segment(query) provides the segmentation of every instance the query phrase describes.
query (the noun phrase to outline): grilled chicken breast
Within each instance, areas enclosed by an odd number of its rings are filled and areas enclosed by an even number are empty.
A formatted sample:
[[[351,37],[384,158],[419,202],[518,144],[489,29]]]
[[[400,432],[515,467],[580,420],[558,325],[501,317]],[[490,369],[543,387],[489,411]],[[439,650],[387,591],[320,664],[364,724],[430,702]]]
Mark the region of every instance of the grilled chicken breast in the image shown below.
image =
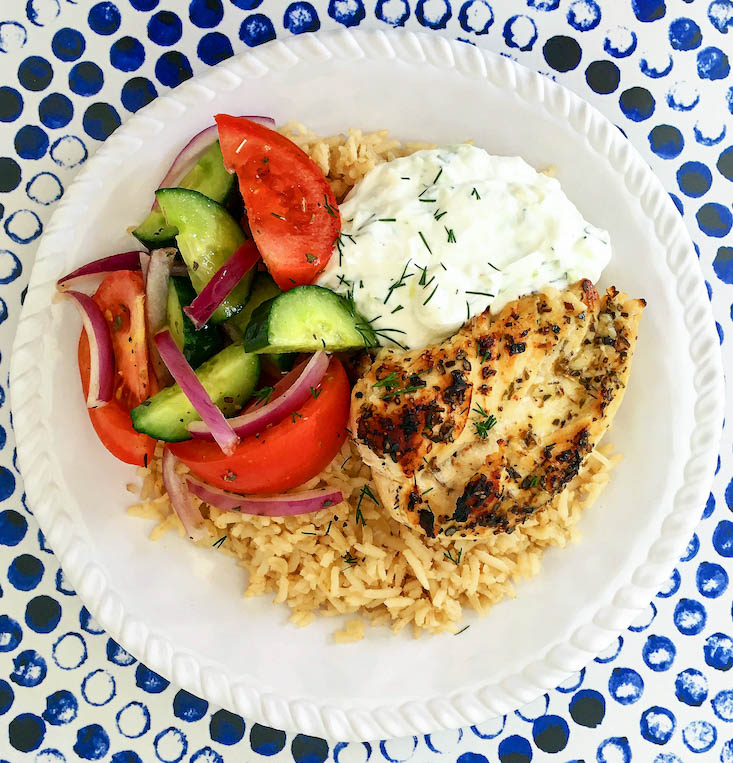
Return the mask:
[[[400,522],[421,528],[427,536],[477,537],[487,533],[509,532],[534,512],[542,509],[568,484],[608,428],[623,398],[645,300],[631,299],[612,288],[601,298],[591,282],[583,279],[562,293],[552,289],[515,300],[494,316],[487,311],[471,320],[454,337],[420,351],[380,350],[370,368],[353,388],[350,430],[366,463],[370,466],[382,502]]]

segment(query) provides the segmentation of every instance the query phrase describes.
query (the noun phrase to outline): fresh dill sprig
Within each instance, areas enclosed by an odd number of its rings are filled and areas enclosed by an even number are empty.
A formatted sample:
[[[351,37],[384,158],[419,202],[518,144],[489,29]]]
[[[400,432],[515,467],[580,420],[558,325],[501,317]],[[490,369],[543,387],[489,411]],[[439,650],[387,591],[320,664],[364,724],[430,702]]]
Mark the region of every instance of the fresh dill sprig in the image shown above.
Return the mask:
[[[373,332],[376,336],[386,340],[390,341],[402,349],[407,351],[407,347],[399,342],[392,336],[390,336],[388,332],[395,332],[401,334],[406,334],[406,331],[394,328],[373,328]]]
[[[475,197],[478,201],[481,198],[476,188],[474,187],[471,193],[471,196]]]
[[[432,184],[435,185],[440,177],[443,171],[443,168],[441,167],[438,172],[435,178],[434,179]]]
[[[423,305],[426,305],[432,298],[437,290],[439,284],[436,284],[436,285],[433,290],[427,298],[423,303]]]
[[[400,310],[404,309],[404,306],[400,304],[396,308],[391,311],[391,314],[393,314],[400,311]]]
[[[213,543],[212,546],[216,548],[221,548],[222,545],[226,539],[226,535],[220,538]]]
[[[352,282],[344,279],[344,283],[349,285],[351,288],[348,289],[345,298],[347,302],[349,312],[352,317],[356,317],[357,314],[354,296],[354,291]]]
[[[343,247],[344,243],[343,239],[348,239],[351,243],[355,243],[353,235],[342,232],[340,232],[334,240],[333,245],[337,248],[339,256],[339,265],[342,265]]]
[[[276,213],[272,212],[271,215],[281,220],[285,221],[286,219],[285,217]]]
[[[426,199],[420,198],[419,201],[425,203],[436,203],[437,201],[437,199]]]
[[[433,216],[435,220],[439,220],[448,213],[445,211],[440,212],[436,208],[436,211]]]
[[[366,526],[366,522],[360,508],[358,506],[356,510],[356,514],[355,518],[356,524],[361,524],[362,526]]]
[[[452,552],[449,551],[444,553],[444,557],[449,561],[458,566],[461,560],[462,554],[462,549],[459,549],[458,552],[457,557],[454,558]]]
[[[495,266],[490,262],[488,262],[489,266],[498,272],[501,272],[501,270]]]
[[[408,385],[404,387],[385,393],[387,394],[382,395],[381,399],[385,400],[404,394],[411,393],[423,388],[426,385],[425,384],[418,384]]]
[[[419,235],[423,243],[429,252],[430,253],[432,254],[432,251],[422,232],[418,231]]]
[[[265,404],[269,403],[271,397],[274,390],[274,386],[266,386],[258,390],[253,393],[253,396],[257,398],[260,403]]]
[[[396,222],[396,218],[379,218],[378,221],[383,222]]]
[[[363,500],[366,497],[373,501],[378,507],[379,501],[374,495],[369,486],[366,483],[361,489],[359,497],[357,504],[357,511],[359,511]]]
[[[495,295],[491,293],[479,291],[466,290],[465,293],[468,294],[475,295],[479,295],[493,298]]]
[[[345,561],[347,565],[352,566],[358,563],[358,558],[353,556],[350,552],[346,552],[348,553],[343,554],[341,558]]]
[[[453,229],[450,229],[446,227],[448,226],[444,226],[447,236],[447,242],[450,243],[456,243],[457,241]]]
[[[322,391],[322,389],[318,389],[312,386],[309,388],[314,399],[318,398]]]
[[[396,372],[391,372],[389,375],[379,380],[372,385],[374,388],[381,387],[391,387],[395,386],[399,382]]]
[[[393,282],[389,287],[387,295],[383,303],[385,305],[391,296],[393,291],[404,286],[405,284],[405,280],[413,275],[412,273],[408,274],[407,270],[410,264],[411,260],[408,260],[403,269],[402,273],[397,281]]]
[[[336,212],[335,208],[330,205],[326,194],[324,194],[324,204],[326,212],[331,216],[334,217],[336,216]]]
[[[497,424],[497,419],[493,414],[489,414],[481,405],[477,403],[472,412],[476,413],[479,416],[479,420],[473,423],[475,433],[480,439],[485,440],[488,436],[489,431]]]
[[[356,322],[354,325],[355,330],[358,332],[362,340],[364,347],[370,347],[376,344],[375,340],[376,332],[369,323]]]

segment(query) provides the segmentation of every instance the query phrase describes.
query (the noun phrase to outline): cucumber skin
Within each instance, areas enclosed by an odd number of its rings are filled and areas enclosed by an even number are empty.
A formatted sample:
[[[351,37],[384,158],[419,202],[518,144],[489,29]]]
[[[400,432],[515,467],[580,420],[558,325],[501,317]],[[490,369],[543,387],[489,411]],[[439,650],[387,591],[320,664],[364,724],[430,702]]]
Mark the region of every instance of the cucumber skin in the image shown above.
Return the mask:
[[[243,336],[251,320],[253,312],[265,301],[280,295],[282,292],[268,273],[261,271],[256,274],[253,281],[249,299],[241,311],[229,320],[230,325]],[[276,373],[282,374],[292,370],[298,353],[288,353],[276,354],[263,354],[261,357],[264,364],[270,364]]]
[[[138,240],[138,241],[150,251],[161,248],[168,248],[176,246],[175,237],[177,233],[177,229],[173,226],[168,226],[162,213],[158,209],[154,209],[148,216],[132,233]]]
[[[257,353],[265,348],[269,347],[269,318],[272,305],[278,297],[274,297],[260,304],[253,312],[244,335],[244,346],[246,352]]]
[[[307,285],[297,287],[265,302],[255,309],[245,332],[244,345],[247,352],[259,353],[282,354],[294,352],[314,352],[319,350],[338,351],[354,350],[377,345],[376,337],[362,317],[358,315],[344,298],[328,289],[314,285]],[[318,297],[319,301],[329,300],[333,310],[342,310],[346,313],[344,320],[353,321],[354,326],[350,328],[359,334],[361,341],[337,346],[329,345],[328,342],[319,344],[306,342],[301,345],[280,346],[271,344],[270,330],[271,316],[276,300],[291,299],[298,293],[302,293],[306,290],[318,294],[323,291],[323,295]],[[363,328],[358,332],[355,327],[360,321]]]
[[[255,355],[245,353],[241,344],[234,344],[227,347],[204,363],[196,372],[210,396],[227,418],[236,415],[252,394],[257,385],[260,372],[260,359]],[[148,400],[130,411],[133,427],[137,431],[166,442],[179,442],[192,439],[185,425],[200,418],[181,390],[177,383],[162,390]],[[222,369],[216,366],[230,366],[238,352],[246,358],[246,365],[239,369],[245,377],[242,384],[238,389],[233,387],[217,391],[212,389],[211,379],[203,378],[217,373],[222,375]],[[231,381],[232,373],[225,375],[225,381]],[[224,402],[225,397],[231,397],[233,402]]]
[[[240,312],[239,312],[230,319],[230,324],[243,335],[244,335],[253,315],[254,311],[265,301],[273,298],[279,296],[282,292],[268,273],[264,272],[257,272],[254,277],[248,301]]]
[[[167,320],[171,333],[191,366],[197,368],[214,355],[223,349],[225,342],[225,337],[221,327],[209,323],[197,331],[182,308],[188,306],[196,296],[196,292],[187,278],[181,276],[169,278],[169,292],[166,306]],[[181,344],[173,328],[175,321],[179,321],[181,328]],[[172,289],[175,295],[175,308],[177,315],[171,315],[172,304],[171,293]]]
[[[229,174],[224,167],[218,139],[207,149],[195,164],[178,183],[178,187],[199,191],[213,200],[224,204],[232,199],[232,191],[235,187],[234,176]],[[176,227],[167,225],[162,212],[156,208],[150,212],[143,222],[131,232],[150,252],[154,249],[175,246]]]
[[[188,217],[187,223],[177,225],[178,230],[177,241],[178,248],[187,266],[191,282],[198,293],[228,259],[247,239],[240,226],[222,205],[197,191],[181,188],[159,189],[156,194],[166,219]],[[254,273],[252,268],[220,304],[210,319],[210,323],[222,323],[236,314],[247,302]]]

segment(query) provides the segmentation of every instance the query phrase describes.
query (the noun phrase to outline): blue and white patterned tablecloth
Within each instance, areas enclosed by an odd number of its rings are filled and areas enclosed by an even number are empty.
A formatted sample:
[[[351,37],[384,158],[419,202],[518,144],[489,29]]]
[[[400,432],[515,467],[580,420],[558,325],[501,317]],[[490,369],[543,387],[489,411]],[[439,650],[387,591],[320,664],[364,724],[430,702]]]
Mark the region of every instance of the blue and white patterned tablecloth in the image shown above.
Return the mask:
[[[505,718],[476,727],[415,738],[350,745],[267,729],[181,691],[134,659],[98,628],[66,581],[27,506],[16,464],[6,385],[10,349],[37,241],[58,199],[85,160],[124,119],[163,92],[231,55],[276,38],[337,27],[404,27],[452,37],[502,53],[565,84],[596,105],[628,135],[666,185],[696,242],[723,348],[733,333],[733,82],[728,55],[733,56],[733,0],[452,0],[320,0],[314,3],[279,0],[0,0],[0,445],[0,759],[13,763],[100,760],[121,763],[147,762],[294,761],[298,763],[443,760],[461,763],[525,763],[548,760],[617,763],[733,762],[733,584],[733,491],[730,425],[724,432],[716,481],[685,554],[644,615],[599,658],[560,687]]]

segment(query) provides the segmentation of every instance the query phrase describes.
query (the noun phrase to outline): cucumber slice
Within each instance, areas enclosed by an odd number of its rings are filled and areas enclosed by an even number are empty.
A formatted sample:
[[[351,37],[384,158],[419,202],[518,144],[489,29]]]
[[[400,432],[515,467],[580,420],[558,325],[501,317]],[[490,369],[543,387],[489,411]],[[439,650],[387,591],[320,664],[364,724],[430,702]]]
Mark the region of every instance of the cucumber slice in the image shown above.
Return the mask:
[[[246,238],[240,226],[221,205],[199,192],[182,188],[158,189],[156,197],[167,222],[175,226],[178,231],[176,238],[178,248],[188,268],[190,281],[198,294],[210,279],[226,262],[236,249],[245,242]],[[236,314],[247,301],[254,272],[253,268],[243,277],[213,314],[210,322],[221,323]]]
[[[159,209],[154,209],[148,216],[139,226],[132,231],[132,235],[136,237],[141,244],[151,251],[160,248],[176,247],[175,237],[177,230],[175,227],[167,225],[164,216]]]
[[[260,363],[258,356],[243,352],[242,344],[232,344],[199,366],[196,373],[207,392],[227,418],[235,415],[251,395],[259,379]],[[138,431],[167,442],[175,442],[192,439],[185,425],[200,418],[188,399],[177,384],[162,390],[130,411],[133,427]]]
[[[247,352],[263,353],[312,352],[323,349],[334,351],[352,350],[377,345],[376,336],[367,321],[354,310],[352,303],[328,289],[313,285],[297,287],[263,303],[255,309],[245,333],[245,348]]]
[[[173,277],[169,280],[167,303],[167,322],[171,335],[191,366],[196,368],[223,348],[226,339],[220,326],[209,324],[197,331],[182,308],[190,305],[197,294],[187,277]]]
[[[215,201],[223,203],[229,195],[234,185],[235,176],[225,170],[219,141],[215,141],[204,153],[198,161],[178,183],[178,187],[197,190]],[[150,250],[171,246],[175,246],[176,226],[167,223],[163,214],[159,209],[154,209],[148,216],[132,233],[140,242]]]
[[[265,272],[257,272],[254,277],[248,301],[240,312],[239,312],[230,319],[229,324],[236,328],[243,336],[251,319],[254,310],[264,302],[281,294],[282,292],[269,274]]]
[[[239,334],[244,335],[255,309],[264,302],[274,297],[279,296],[282,292],[269,274],[265,272],[257,272],[254,278],[248,302],[240,312],[231,318],[228,324],[234,327]],[[262,355],[263,364],[270,364],[270,370],[276,374],[289,372],[294,366],[297,353],[284,353],[280,354],[266,354]]]

